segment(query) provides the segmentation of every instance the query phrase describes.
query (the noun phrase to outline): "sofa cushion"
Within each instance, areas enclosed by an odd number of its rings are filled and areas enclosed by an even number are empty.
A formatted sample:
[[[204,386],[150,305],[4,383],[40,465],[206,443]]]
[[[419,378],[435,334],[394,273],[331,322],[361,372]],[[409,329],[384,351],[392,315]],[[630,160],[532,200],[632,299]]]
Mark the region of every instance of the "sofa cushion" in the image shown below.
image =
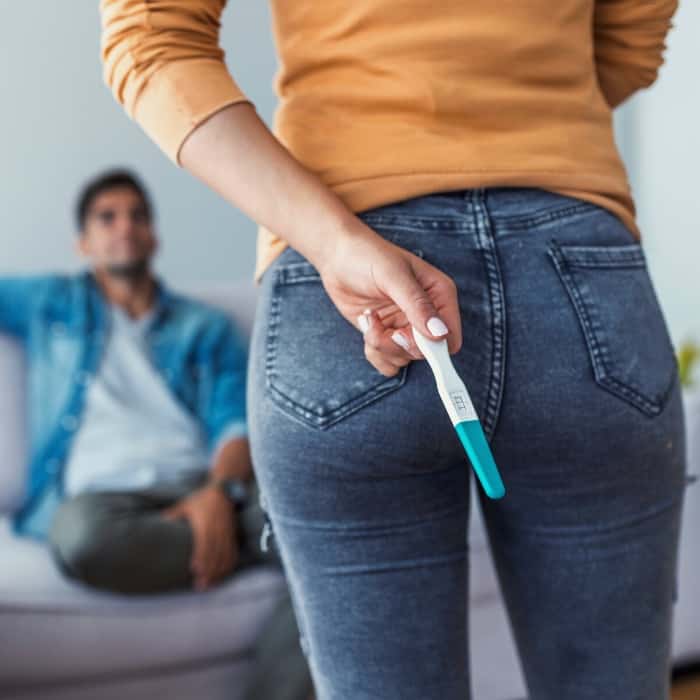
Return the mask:
[[[13,338],[0,333],[0,417],[0,488],[0,514],[14,512],[20,505],[26,482],[26,459],[25,394],[25,364],[22,346]]]
[[[0,649],[0,688],[31,683],[62,681],[123,671],[140,671],[247,652],[285,586],[284,577],[278,569],[262,566],[242,572],[210,591],[131,596],[100,592],[66,578],[56,566],[44,543],[13,534],[8,518],[0,519]],[[493,605],[499,597],[489,551],[484,540],[480,511],[475,499],[475,485],[472,481],[472,506],[470,536],[470,599],[472,606]]]
[[[42,543],[14,535],[6,518],[0,521],[0,675],[0,687],[52,680],[68,680],[102,673],[149,669],[247,652],[285,588],[283,573],[271,565],[246,569],[209,591],[130,596],[96,591],[65,578],[55,566],[49,551]]]

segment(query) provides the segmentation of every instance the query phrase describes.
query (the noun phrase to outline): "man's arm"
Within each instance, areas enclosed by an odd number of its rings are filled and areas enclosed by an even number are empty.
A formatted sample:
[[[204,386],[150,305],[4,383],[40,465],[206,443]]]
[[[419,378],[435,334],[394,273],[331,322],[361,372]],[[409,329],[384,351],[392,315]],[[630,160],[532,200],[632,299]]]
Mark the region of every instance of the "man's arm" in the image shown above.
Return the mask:
[[[208,483],[161,513],[166,518],[187,518],[192,529],[194,543],[190,563],[195,588],[201,591],[228,574],[236,565],[238,553],[238,542],[236,536],[237,520],[233,506],[227,495],[214,484],[217,479],[232,478],[250,479],[252,472],[247,437],[230,439],[218,449],[215,460],[211,468]]]
[[[655,82],[660,66],[664,63],[665,40],[668,32],[673,25],[671,19],[679,5],[677,0],[596,0],[594,14],[594,52],[599,85],[610,107],[614,108],[640,89],[648,87]]]
[[[214,486],[216,480],[226,478],[251,479],[253,474],[247,432],[245,402],[247,358],[247,350],[242,337],[227,318],[212,324],[209,334],[204,338],[202,351],[211,376],[200,399],[200,417],[205,428],[211,457],[210,475],[206,485],[165,511],[163,515],[170,518],[183,517],[188,519],[193,530],[194,542],[191,563],[195,588],[204,589],[233,570],[237,560],[236,514],[228,496],[220,489]]]
[[[237,520],[233,506],[227,495],[215,485],[216,480],[230,478],[251,479],[252,469],[248,440],[245,436],[226,441],[218,450],[206,484],[161,513],[167,518],[187,518],[192,529],[194,544],[190,562],[195,589],[203,590],[230,572],[236,564],[238,553],[238,543],[236,537]]]
[[[49,279],[44,276],[11,276],[9,277],[0,277],[0,332],[9,334],[21,340],[26,337],[32,309]]]
[[[247,344],[243,336],[229,319],[222,316],[220,320],[212,323],[210,330],[203,342],[203,353],[210,376],[206,392],[201,394],[199,414],[206,431],[211,464],[213,469],[231,469],[235,467],[217,466],[220,461],[222,465],[229,465],[235,460],[240,460],[249,466],[249,457],[243,455],[247,446],[247,439],[236,445],[231,443],[247,437],[246,384],[248,357]],[[239,467],[244,470],[248,467]]]
[[[227,440],[218,450],[210,471],[210,483],[223,479],[234,478],[248,481],[253,478],[253,473],[248,438],[244,436]]]

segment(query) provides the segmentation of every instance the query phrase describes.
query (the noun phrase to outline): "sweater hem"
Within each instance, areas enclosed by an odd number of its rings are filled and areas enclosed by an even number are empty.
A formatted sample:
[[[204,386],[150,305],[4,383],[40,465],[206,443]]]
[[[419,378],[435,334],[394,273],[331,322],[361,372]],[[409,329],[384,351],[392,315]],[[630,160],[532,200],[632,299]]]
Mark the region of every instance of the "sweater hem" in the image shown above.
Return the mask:
[[[459,189],[498,187],[530,187],[543,189],[596,204],[610,211],[622,220],[636,239],[641,240],[641,233],[637,225],[635,206],[626,177],[614,176],[593,172],[564,172],[557,170],[539,169],[534,170],[496,169],[466,170],[385,174],[326,183],[354,213],[423,195]],[[285,239],[261,225],[258,228],[256,262],[253,278],[254,284],[259,285],[265,271],[289,244]]]

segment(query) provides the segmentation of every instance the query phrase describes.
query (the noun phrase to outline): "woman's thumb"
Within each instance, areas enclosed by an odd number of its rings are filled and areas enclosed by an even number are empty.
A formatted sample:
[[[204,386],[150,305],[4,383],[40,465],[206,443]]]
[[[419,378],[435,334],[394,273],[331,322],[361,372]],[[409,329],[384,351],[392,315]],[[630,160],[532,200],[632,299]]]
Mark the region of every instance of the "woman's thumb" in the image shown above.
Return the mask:
[[[439,315],[430,297],[417,280],[412,274],[402,275],[401,280],[395,280],[393,287],[388,293],[405,314],[410,324],[415,326],[417,330],[427,337],[434,339],[441,338],[447,334],[449,330]]]

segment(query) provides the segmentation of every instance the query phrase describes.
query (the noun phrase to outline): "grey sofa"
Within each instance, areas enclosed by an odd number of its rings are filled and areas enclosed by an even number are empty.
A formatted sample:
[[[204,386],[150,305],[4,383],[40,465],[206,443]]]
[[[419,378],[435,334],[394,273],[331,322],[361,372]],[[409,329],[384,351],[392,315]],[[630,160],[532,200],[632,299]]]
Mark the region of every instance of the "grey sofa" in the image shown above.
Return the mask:
[[[163,696],[171,700],[202,698],[234,700],[240,696],[250,665],[251,645],[284,589],[284,580],[279,571],[267,566],[250,569],[211,591],[130,597],[98,592],[68,580],[57,570],[45,546],[32,540],[13,535],[7,518],[0,520],[0,699],[27,698],[34,700],[108,700],[127,697],[134,700]],[[17,505],[24,486],[25,449],[24,444],[23,358],[20,347],[8,337],[0,337],[0,513],[9,514]],[[224,289],[210,288],[198,295],[229,310],[238,326],[249,332],[255,305],[255,288],[244,282]]]
[[[65,579],[55,567],[44,545],[14,536],[6,519],[0,521],[0,698],[42,700],[144,700],[160,696],[173,700],[200,698],[208,700],[236,700],[250,669],[250,647],[284,588],[284,578],[270,566],[251,569],[208,593],[187,592],[157,596],[127,597],[96,592]],[[475,700],[512,700],[525,697],[523,680],[487,546],[475,495],[469,532],[471,565],[470,616],[472,681]],[[9,514],[17,506],[24,484],[23,360],[21,350],[12,340],[0,336],[0,514]],[[697,582],[700,577],[700,487],[687,489],[680,572],[681,577],[674,632],[674,662],[678,664],[700,660],[700,602],[697,595]],[[228,310],[239,326],[249,333],[252,323],[256,292],[253,283],[246,281],[221,287],[191,288],[184,290]],[[692,471],[700,471],[700,392],[686,398]]]

